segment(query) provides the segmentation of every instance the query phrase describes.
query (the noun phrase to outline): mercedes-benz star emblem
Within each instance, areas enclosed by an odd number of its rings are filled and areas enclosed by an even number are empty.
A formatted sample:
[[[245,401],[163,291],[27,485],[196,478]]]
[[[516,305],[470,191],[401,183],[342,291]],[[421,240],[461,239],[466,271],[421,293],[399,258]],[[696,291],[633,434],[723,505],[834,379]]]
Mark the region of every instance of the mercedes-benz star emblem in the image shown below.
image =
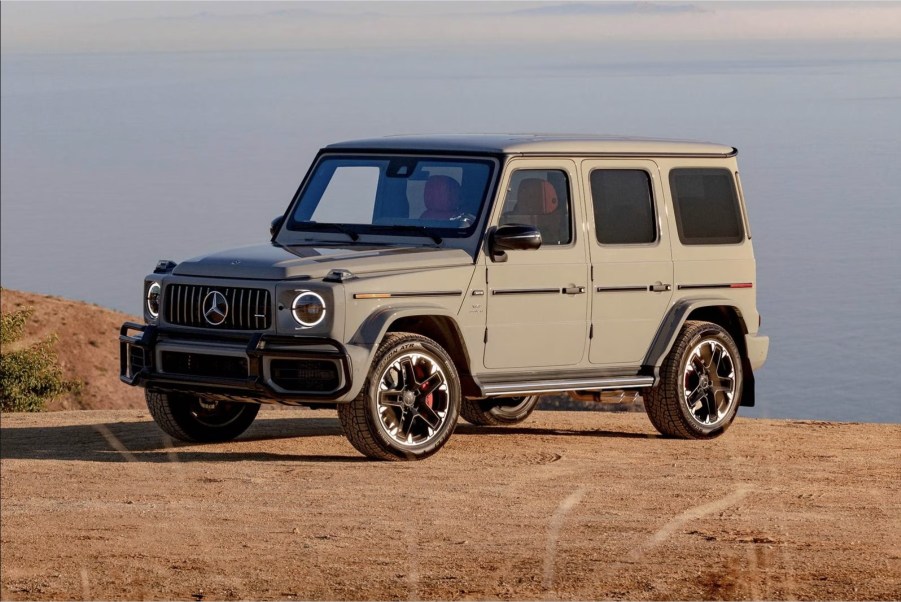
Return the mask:
[[[205,296],[202,307],[204,319],[211,325],[218,326],[224,322],[228,313],[228,303],[226,298],[220,291],[211,291]]]

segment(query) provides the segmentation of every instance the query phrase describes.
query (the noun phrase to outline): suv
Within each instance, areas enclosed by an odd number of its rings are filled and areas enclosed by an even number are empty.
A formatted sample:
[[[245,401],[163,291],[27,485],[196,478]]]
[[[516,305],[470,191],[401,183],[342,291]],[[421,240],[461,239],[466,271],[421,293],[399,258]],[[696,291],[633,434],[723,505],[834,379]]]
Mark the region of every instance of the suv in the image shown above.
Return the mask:
[[[459,416],[476,425],[510,425],[526,419],[542,394],[559,393],[600,401],[602,391],[640,392],[651,422],[665,436],[704,440],[725,432],[740,406],[754,405],[754,372],[764,364],[769,338],[757,335],[760,320],[755,303],[755,261],[733,147],[704,143],[586,136],[470,135],[434,137],[404,136],[336,143],[321,149],[285,213],[271,222],[271,242],[176,262],[162,260],[144,282],[144,324],[126,323],[121,328],[121,380],[145,387],[150,412],[163,431],[185,441],[227,441],[239,435],[253,422],[261,403],[336,407],[345,436],[362,454],[379,459],[420,459],[437,452],[451,436]]]

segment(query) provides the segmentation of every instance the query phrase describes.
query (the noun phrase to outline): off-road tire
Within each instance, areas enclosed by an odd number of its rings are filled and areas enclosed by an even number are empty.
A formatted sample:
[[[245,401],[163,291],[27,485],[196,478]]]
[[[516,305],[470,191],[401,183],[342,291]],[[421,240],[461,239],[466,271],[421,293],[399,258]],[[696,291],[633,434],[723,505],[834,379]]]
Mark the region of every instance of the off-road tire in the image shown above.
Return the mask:
[[[188,442],[220,442],[229,441],[241,435],[253,422],[260,408],[258,403],[219,402],[220,416],[211,415],[211,418],[218,419],[222,424],[213,424],[216,420],[205,421],[201,416],[204,410],[196,396],[188,394],[145,390],[145,396],[148,408],[153,419],[162,430],[174,438]]]
[[[512,398],[484,400],[480,399],[463,399],[460,414],[465,420],[474,425],[489,426],[503,426],[519,424],[528,418],[536,407],[539,400],[539,395]],[[511,404],[503,404],[508,400]]]
[[[647,414],[651,422],[658,431],[666,437],[688,439],[710,439],[721,435],[733,422],[740,404],[743,380],[741,356],[735,342],[725,329],[714,323],[699,321],[686,321],[673,346],[660,368],[660,379],[657,385],[644,394],[644,403]],[[734,393],[731,404],[724,417],[712,426],[704,426],[693,416],[683,399],[685,367],[690,351],[706,339],[712,339],[723,345],[731,355],[735,375],[734,380]]]
[[[451,358],[441,346],[431,339],[414,333],[395,332],[387,334],[378,348],[366,379],[359,395],[349,403],[338,404],[338,414],[345,436],[356,449],[370,458],[382,460],[418,460],[426,458],[435,453],[444,445],[453,432],[459,416],[461,389],[458,373]],[[438,363],[445,376],[447,388],[447,408],[445,418],[431,439],[420,445],[404,446],[393,440],[386,430],[379,415],[378,400],[379,384],[385,372],[398,357],[411,352],[426,355],[433,361]]]

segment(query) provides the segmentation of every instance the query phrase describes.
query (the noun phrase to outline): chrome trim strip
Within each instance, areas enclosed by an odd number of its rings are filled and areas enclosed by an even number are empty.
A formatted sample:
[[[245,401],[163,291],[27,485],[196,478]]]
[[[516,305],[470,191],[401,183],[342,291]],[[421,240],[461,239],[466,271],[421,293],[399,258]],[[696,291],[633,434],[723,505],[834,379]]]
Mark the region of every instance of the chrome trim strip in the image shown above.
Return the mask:
[[[738,288],[753,288],[752,283],[714,283],[710,284],[677,284],[677,290],[709,289]]]
[[[600,286],[596,287],[596,292],[622,292],[645,291],[649,291],[648,286],[642,286],[629,286],[607,287],[602,287]]]
[[[537,288],[533,289],[492,289],[492,295],[505,295],[528,294],[559,294],[562,289],[560,288]]]
[[[488,397],[494,397],[514,395],[559,392],[577,390],[612,390],[626,388],[637,388],[653,386],[655,378],[650,376],[631,376],[627,377],[611,377],[591,379],[554,380],[543,381],[482,384],[482,392]]]
[[[371,293],[355,293],[353,299],[371,299],[394,298],[427,297],[460,296],[464,293],[461,289],[457,291],[447,291],[393,292]]]

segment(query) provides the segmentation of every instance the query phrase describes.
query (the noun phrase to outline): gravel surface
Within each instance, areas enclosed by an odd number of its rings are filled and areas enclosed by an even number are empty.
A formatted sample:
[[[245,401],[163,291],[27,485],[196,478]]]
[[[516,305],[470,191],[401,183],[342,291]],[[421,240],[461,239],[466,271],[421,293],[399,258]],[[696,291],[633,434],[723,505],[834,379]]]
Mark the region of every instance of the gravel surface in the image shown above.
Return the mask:
[[[710,442],[662,440],[641,414],[537,412],[521,426],[509,428],[459,427],[447,446],[433,458],[417,463],[370,462],[358,455],[343,437],[333,411],[264,411],[244,437],[224,445],[173,445],[140,409],[3,415],[0,429],[2,512],[2,598],[7,599],[599,599],[899,599],[901,593],[901,425],[739,419],[724,437]]]

